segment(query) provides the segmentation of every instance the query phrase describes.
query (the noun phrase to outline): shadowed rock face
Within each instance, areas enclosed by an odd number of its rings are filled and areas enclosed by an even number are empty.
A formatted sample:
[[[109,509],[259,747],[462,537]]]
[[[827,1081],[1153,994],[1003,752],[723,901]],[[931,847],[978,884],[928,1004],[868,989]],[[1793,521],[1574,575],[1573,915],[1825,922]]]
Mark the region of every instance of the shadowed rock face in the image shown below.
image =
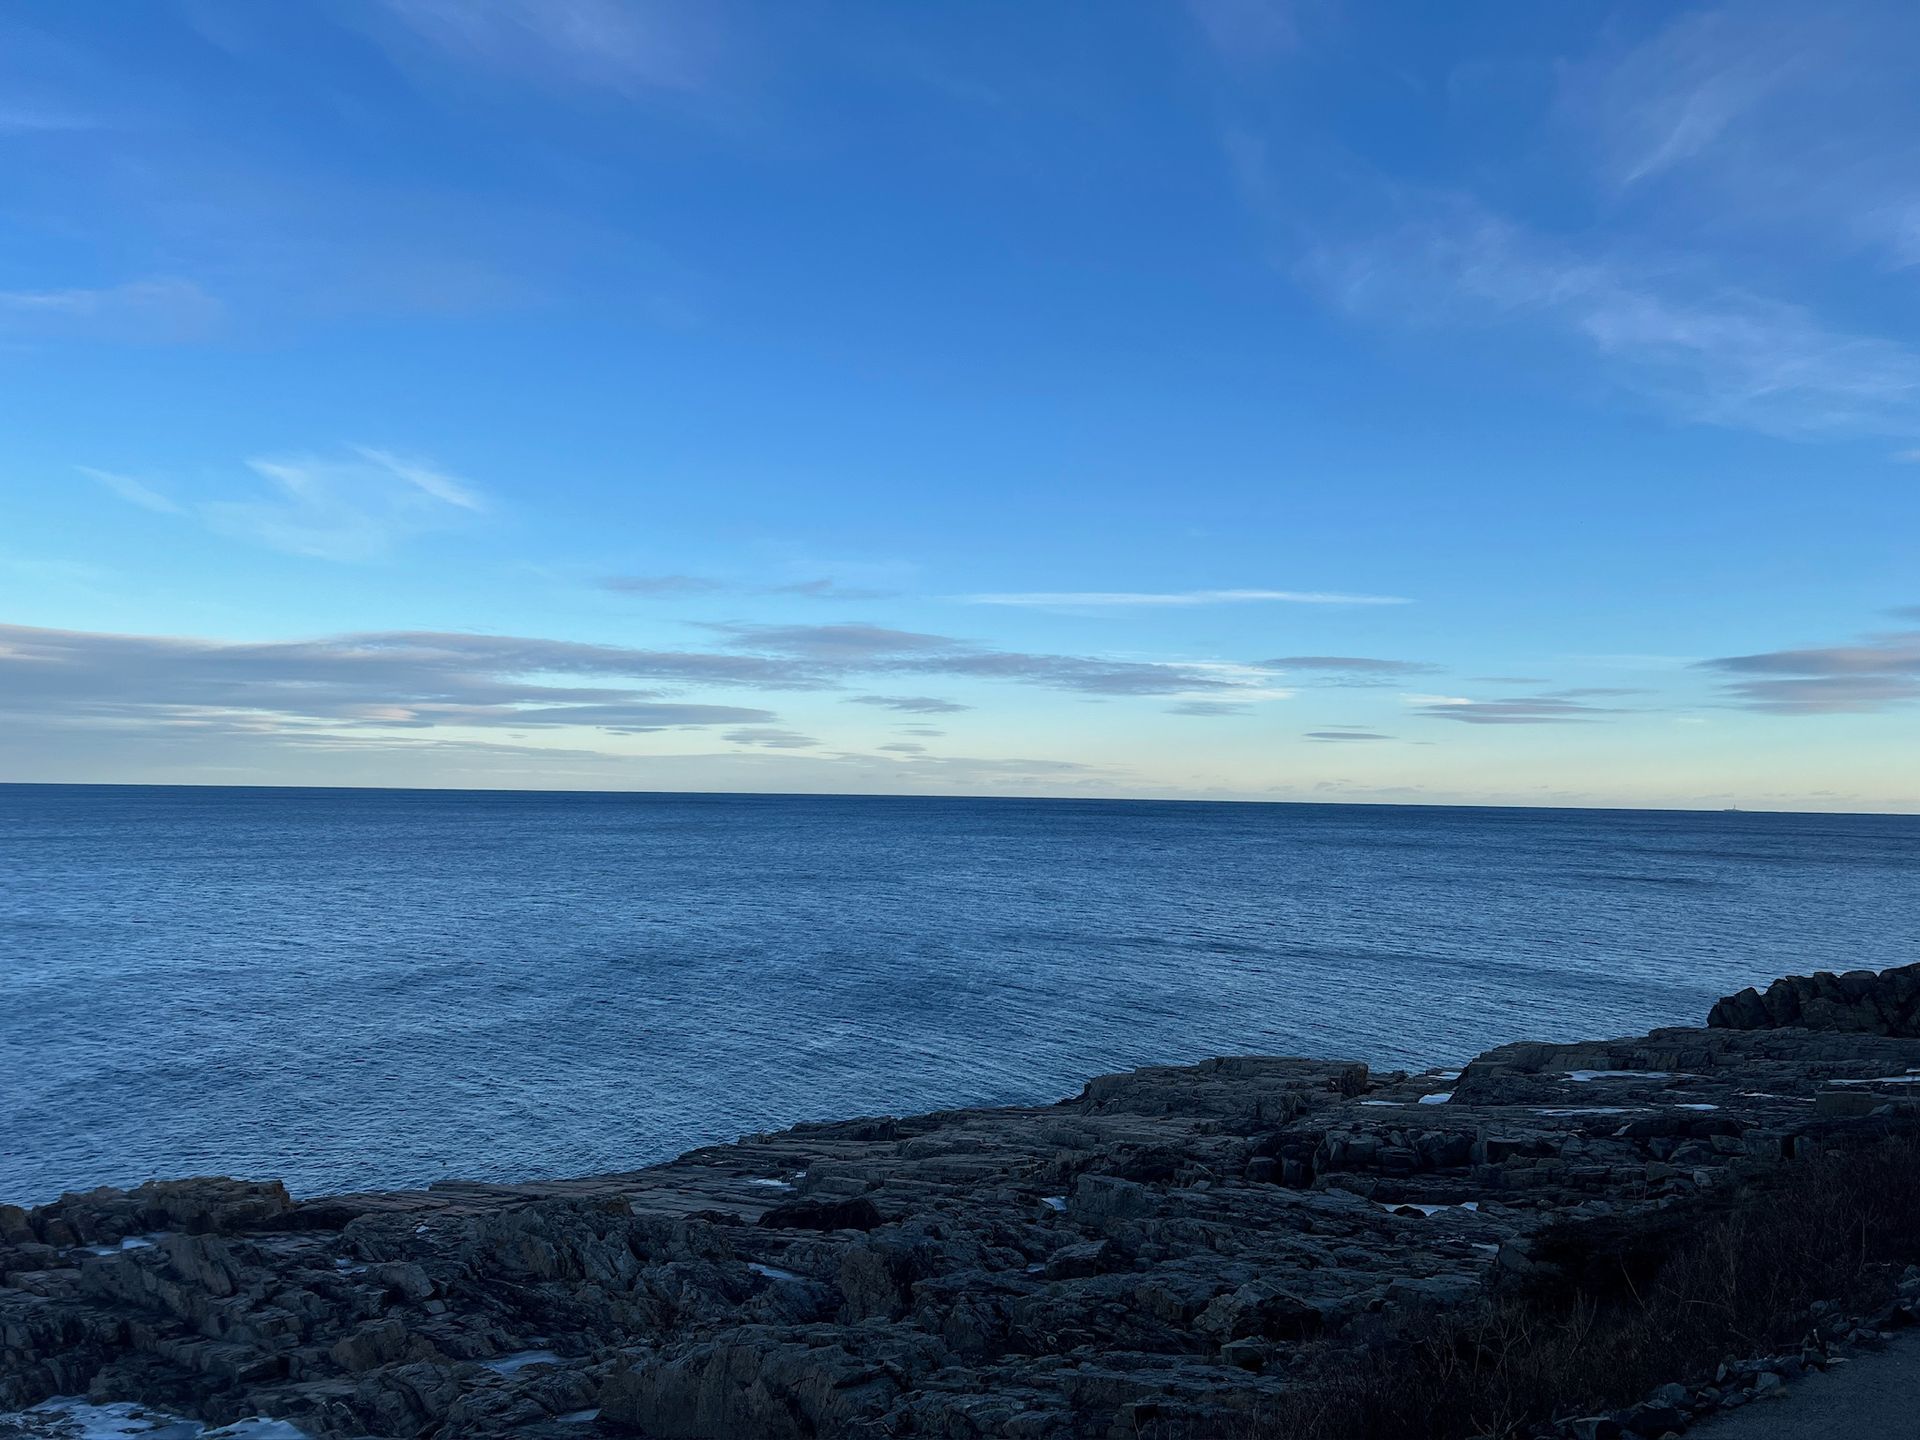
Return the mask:
[[[199,1179],[72,1195],[32,1211],[0,1206],[0,1411],[67,1394],[140,1402],[221,1423],[252,1414],[283,1417],[317,1438],[637,1435],[669,1440],[751,1437],[1121,1437],[1163,1418],[1198,1434],[1232,1433],[1291,1384],[1308,1346],[1389,1343],[1399,1328],[1562,1260],[1570,1230],[1655,1228],[1764,1169],[1880,1129],[1914,1110],[1920,1038],[1722,1026],[1571,1045],[1517,1043],[1483,1054],[1459,1074],[1375,1075],[1354,1062],[1239,1057],[1104,1077],[1062,1104],[811,1125],[692,1152],[665,1166],[587,1180],[293,1199],[278,1184]]]
[[[1904,1037],[1920,1037],[1920,963],[1878,972],[1866,970],[1784,977],[1772,983],[1763,994],[1751,987],[1717,1002],[1708,1016],[1709,1027],[1746,1030],[1789,1028]]]

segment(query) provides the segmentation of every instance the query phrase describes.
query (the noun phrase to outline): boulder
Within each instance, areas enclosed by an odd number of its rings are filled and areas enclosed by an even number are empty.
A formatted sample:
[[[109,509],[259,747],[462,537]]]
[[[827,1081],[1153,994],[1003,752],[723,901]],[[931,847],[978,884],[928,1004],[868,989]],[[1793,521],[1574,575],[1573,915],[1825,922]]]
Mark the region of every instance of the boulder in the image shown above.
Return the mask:
[[[1838,975],[1825,971],[1777,979],[1762,993],[1750,987],[1716,1002],[1708,1015],[1708,1028],[1750,1030],[1793,1028],[1920,1039],[1920,963],[1877,972],[1861,969]]]

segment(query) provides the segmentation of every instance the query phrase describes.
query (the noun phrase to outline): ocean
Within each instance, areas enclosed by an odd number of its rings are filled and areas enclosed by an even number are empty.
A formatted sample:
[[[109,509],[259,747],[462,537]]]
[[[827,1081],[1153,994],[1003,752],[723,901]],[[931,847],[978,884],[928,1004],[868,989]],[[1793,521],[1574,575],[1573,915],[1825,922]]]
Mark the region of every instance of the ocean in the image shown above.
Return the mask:
[[[0,1202],[40,1203],[67,1189],[211,1172],[285,1179],[296,1194],[474,1179],[553,1177],[635,1168],[694,1146],[810,1119],[1064,1098],[1097,1073],[1236,1052],[1355,1057],[1385,1068],[1450,1064],[1513,1038],[1573,1039],[1700,1021],[1716,996],[1785,973],[1920,960],[1920,817],[1046,800],[112,787],[0,786]]]

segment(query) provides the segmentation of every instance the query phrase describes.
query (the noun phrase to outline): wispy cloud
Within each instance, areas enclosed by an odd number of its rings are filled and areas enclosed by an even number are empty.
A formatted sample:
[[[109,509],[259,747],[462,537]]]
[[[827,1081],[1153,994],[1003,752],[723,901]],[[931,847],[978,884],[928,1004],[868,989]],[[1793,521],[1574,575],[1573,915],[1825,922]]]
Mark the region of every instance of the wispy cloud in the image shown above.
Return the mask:
[[[1261,589],[1204,589],[1175,592],[1004,592],[971,594],[954,597],[968,604],[1044,608],[1173,607],[1252,603],[1278,603],[1328,605],[1395,605],[1409,603],[1404,597],[1351,593]]]
[[[421,632],[381,632],[284,643],[234,643],[179,637],[121,635],[0,626],[0,715],[127,730],[134,736],[180,729],[287,732],[461,728],[529,730],[562,726],[630,733],[689,726],[760,724],[776,718],[763,708],[685,702],[662,694],[660,686],[792,683],[784,668],[743,656],[647,651],[518,637]]]
[[[1187,8],[1211,49],[1229,65],[1237,67],[1262,67],[1294,53],[1301,43],[1298,16],[1303,0],[1187,0]]]
[[[1167,713],[1182,716],[1206,718],[1220,718],[1249,713],[1249,708],[1246,704],[1230,701],[1208,700],[1190,700],[1169,707]]]
[[[780,749],[803,749],[817,746],[821,743],[814,738],[785,729],[756,726],[727,731],[722,738],[734,744],[763,748]]]
[[[1445,695],[1410,695],[1402,698],[1422,717],[1475,725],[1521,725],[1585,723],[1623,712],[1618,708],[1590,704],[1590,697],[1632,693],[1606,687],[1598,689],[1573,689],[1541,694],[1485,700]]]
[[[1461,169],[1450,183],[1425,166],[1418,180],[1369,169],[1351,154],[1336,162],[1297,136],[1272,129],[1228,135],[1228,158],[1251,205],[1269,226],[1285,267],[1347,312],[1377,323],[1471,332],[1512,330],[1537,368],[1543,338],[1622,389],[1686,420],[1790,438],[1920,435],[1920,349],[1894,320],[1900,301],[1878,304],[1859,293],[1872,256],[1883,270],[1920,264],[1920,187],[1908,140],[1920,116],[1907,58],[1920,42],[1920,10],[1870,3],[1835,12],[1783,0],[1678,7],[1654,27],[1605,27],[1590,55],[1569,57],[1529,89],[1536,113],[1508,121],[1536,132],[1528,164]],[[1309,172],[1319,188],[1307,206],[1292,193]],[[1553,165],[1546,204],[1532,166]]]
[[[610,576],[600,582],[603,588],[621,593],[646,596],[664,596],[723,593],[787,596],[840,601],[865,601],[890,598],[898,594],[895,590],[845,585],[829,577],[790,582],[758,585],[684,574]]]
[[[1376,236],[1324,246],[1308,255],[1304,272],[1347,310],[1363,316],[1428,324],[1532,323],[1557,329],[1606,365],[1619,382],[1693,421],[1781,435],[1911,434],[1920,428],[1920,353],[1900,341],[1828,327],[1805,307],[1769,298],[1688,268],[1638,263],[1602,252],[1582,253],[1456,197],[1428,203],[1424,216]]]
[[[226,314],[223,304],[191,281],[161,278],[96,289],[83,288],[0,291],[0,338],[22,341],[84,340],[139,344],[167,344],[205,340],[221,327]]]
[[[610,90],[630,95],[701,90],[709,81],[713,62],[711,28],[704,8],[651,0],[384,0],[383,9],[409,34],[451,61],[545,84]]]
[[[1735,231],[1749,244],[1778,235],[1841,256],[1867,252],[1899,267],[1920,260],[1920,181],[1914,174],[1908,137],[1920,115],[1907,60],[1920,40],[1920,15],[1904,4],[1859,4],[1835,10],[1778,0],[1738,0],[1724,5],[1679,9],[1654,33],[1624,46],[1609,46],[1563,70],[1559,117],[1594,157],[1602,184],[1658,206],[1668,224],[1688,224],[1712,237]]]
[[[969,711],[970,706],[942,698],[917,696],[862,695],[849,698],[848,703],[885,708],[911,714],[951,714]]]
[[[1337,728],[1305,732],[1305,738],[1322,742],[1367,742],[1386,741],[1395,738],[1388,735],[1357,728]]]
[[[1306,655],[1278,657],[1262,662],[1264,667],[1283,672],[1305,671],[1320,677],[1312,683],[1324,686],[1345,687],[1369,687],[1389,684],[1398,678],[1438,671],[1441,667],[1424,662],[1347,656]]]
[[[845,664],[861,664],[941,653],[965,653],[967,644],[949,637],[856,622],[837,624],[762,624],[716,623],[703,627],[722,634],[741,647]]]
[[[1166,662],[997,650],[952,637],[856,623],[832,625],[779,625],[715,624],[706,626],[741,649],[782,656],[844,674],[940,675],[1006,681],[1095,695],[1183,696],[1238,692],[1246,699],[1258,688],[1259,673],[1205,662]]]
[[[73,775],[154,779],[194,775],[367,784],[565,784],[612,787],[895,792],[1074,788],[1115,778],[1112,769],[1054,758],[935,756],[908,742],[891,743],[878,753],[834,752],[783,726],[769,709],[687,700],[662,691],[705,681],[734,685],[789,682],[784,663],[750,656],[647,651],[511,636],[389,631],[267,645],[0,626],[0,769],[16,779],[42,775],[51,758]],[[681,737],[647,753],[618,738],[667,733],[711,736],[709,750],[688,752]]]
[[[480,728],[522,730],[562,727],[626,734],[689,726],[730,725],[752,735],[735,743],[768,748],[796,748],[771,710],[682,698],[691,687],[777,691],[833,690],[862,675],[927,674],[979,676],[1088,695],[1180,697],[1208,689],[1227,700],[1234,685],[1190,666],[984,650],[946,637],[858,626],[727,628],[723,649],[659,650],[516,636],[427,631],[383,631],[278,643],[233,643],[202,639],[0,627],[0,717],[121,728],[134,737],[189,729],[277,734]],[[901,695],[875,698],[903,714],[947,713],[952,703]]]
[[[1280,656],[1263,662],[1268,667],[1280,669],[1301,669],[1373,675],[1393,675],[1431,671],[1439,667],[1423,662],[1364,657],[1317,655]]]
[[[1723,693],[1739,707],[1780,715],[1810,715],[1882,711],[1920,700],[1920,629],[1872,635],[1852,644],[1789,649],[1710,659],[1699,664],[1724,676]]]
[[[197,511],[218,532],[299,555],[345,562],[365,562],[382,558],[404,539],[451,526],[460,512],[471,513],[485,508],[482,498],[470,485],[431,466],[376,449],[356,448],[351,459],[305,457],[247,460],[246,465],[269,491],[262,498],[206,502]]]
[[[1679,14],[1652,37],[1626,49],[1610,49],[1565,70],[1562,109],[1593,140],[1609,180],[1625,187],[1685,166],[1719,148],[1773,98],[1820,73],[1812,51],[1829,47],[1830,24],[1782,25],[1786,17],[1761,0],[1731,8],[1717,7]]]
[[[399,456],[392,452],[371,447],[355,446],[353,451],[367,462],[431,497],[458,508],[476,511],[484,509],[485,505],[478,493],[466,483],[423,461]]]
[[[127,502],[156,513],[171,514],[184,514],[185,508],[151,486],[135,478],[86,466],[76,466],[77,470],[100,484]]]
[[[662,596],[712,593],[728,588],[721,582],[707,578],[680,574],[661,574],[657,575],[627,575],[606,577],[601,583],[602,588],[620,593],[648,596]]]
[[[794,595],[820,599],[862,601],[891,598],[900,592],[886,589],[844,585],[831,578],[821,578],[766,587],[764,593],[780,595]]]

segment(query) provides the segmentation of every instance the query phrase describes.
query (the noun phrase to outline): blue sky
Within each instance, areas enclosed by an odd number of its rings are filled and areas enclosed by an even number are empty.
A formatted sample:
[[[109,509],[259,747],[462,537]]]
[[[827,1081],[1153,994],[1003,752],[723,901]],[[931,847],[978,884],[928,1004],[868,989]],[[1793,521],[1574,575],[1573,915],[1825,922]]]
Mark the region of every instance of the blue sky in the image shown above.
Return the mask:
[[[1920,810],[1920,95],[1910,83],[1920,12],[1901,4],[1342,5],[1325,0],[1119,0],[1046,6],[618,0],[349,0],[273,7],[237,0],[14,0],[0,26],[0,779],[1059,794]]]

